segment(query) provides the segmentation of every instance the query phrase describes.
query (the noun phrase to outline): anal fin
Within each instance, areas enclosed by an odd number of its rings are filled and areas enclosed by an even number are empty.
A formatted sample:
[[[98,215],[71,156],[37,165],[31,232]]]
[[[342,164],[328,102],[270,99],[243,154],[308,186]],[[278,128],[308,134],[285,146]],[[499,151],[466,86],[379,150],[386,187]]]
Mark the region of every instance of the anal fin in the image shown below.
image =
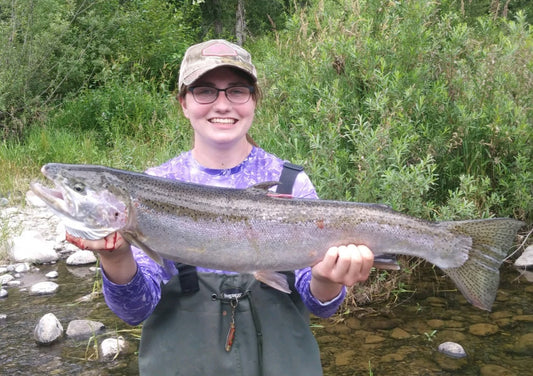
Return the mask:
[[[290,294],[291,292],[287,279],[287,276],[281,273],[273,271],[257,271],[253,273],[253,274],[256,279],[277,290]]]

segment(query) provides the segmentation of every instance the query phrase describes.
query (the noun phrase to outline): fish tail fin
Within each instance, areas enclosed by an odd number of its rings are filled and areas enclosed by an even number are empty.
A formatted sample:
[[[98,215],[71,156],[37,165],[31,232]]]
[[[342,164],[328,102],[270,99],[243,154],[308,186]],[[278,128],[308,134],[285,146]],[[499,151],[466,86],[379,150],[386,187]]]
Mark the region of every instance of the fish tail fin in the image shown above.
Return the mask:
[[[481,309],[490,311],[495,300],[499,284],[499,268],[507,256],[509,250],[512,246],[518,231],[525,224],[520,221],[507,218],[492,218],[487,219],[447,222],[440,223],[447,226],[452,233],[470,236],[472,240],[472,246],[468,258],[463,265],[453,268],[442,269],[452,280],[467,300],[473,305]]]

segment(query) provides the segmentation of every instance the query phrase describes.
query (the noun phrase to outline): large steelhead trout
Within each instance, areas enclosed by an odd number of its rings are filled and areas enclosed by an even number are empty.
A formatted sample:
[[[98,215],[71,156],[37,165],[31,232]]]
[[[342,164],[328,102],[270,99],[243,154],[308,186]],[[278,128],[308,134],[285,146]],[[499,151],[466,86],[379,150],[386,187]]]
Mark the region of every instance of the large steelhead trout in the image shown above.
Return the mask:
[[[49,189],[37,183],[32,183],[31,188],[64,222],[70,235],[91,239],[100,239],[118,230],[126,240],[140,248],[160,264],[164,258],[193,265],[215,269],[255,273],[269,284],[276,271],[293,270],[313,265],[321,260],[330,247],[352,243],[367,245],[377,256],[395,254],[420,257],[442,269],[454,282],[469,302],[482,309],[491,310],[499,284],[499,268],[523,223],[513,219],[503,218],[442,222],[428,222],[396,212],[382,205],[335,201],[280,198],[267,190],[276,183],[264,183],[244,190],[212,187],[193,184],[99,166],[84,165],[48,164],[42,167],[42,173],[56,184],[56,189]]]

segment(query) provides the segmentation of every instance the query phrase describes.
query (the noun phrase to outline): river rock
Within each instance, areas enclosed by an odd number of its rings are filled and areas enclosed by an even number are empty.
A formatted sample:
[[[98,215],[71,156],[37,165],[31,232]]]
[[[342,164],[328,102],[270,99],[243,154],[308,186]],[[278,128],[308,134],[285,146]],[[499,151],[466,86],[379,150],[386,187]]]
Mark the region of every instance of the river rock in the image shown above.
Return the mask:
[[[400,328],[394,328],[391,332],[390,337],[396,339],[406,339],[411,337],[411,334],[404,330]]]
[[[0,286],[7,285],[7,284],[15,279],[11,274],[5,274],[0,276]]]
[[[103,323],[95,321],[87,320],[73,320],[69,322],[66,333],[68,337],[79,339],[88,338],[102,331],[105,327]]]
[[[74,266],[81,265],[92,264],[96,262],[97,260],[93,252],[92,251],[82,250],[78,250],[67,258],[66,263],[68,265]]]
[[[485,365],[481,366],[480,371],[480,376],[518,376],[513,372],[501,366],[492,364],[487,364],[489,365]]]
[[[512,344],[511,352],[519,354],[528,355],[529,355],[533,354],[533,333],[528,333],[519,337],[513,345]]]
[[[455,358],[463,358],[467,356],[467,355],[464,349],[460,344],[453,342],[443,342],[445,343],[441,343],[438,347],[438,351],[450,357]]]
[[[31,230],[24,230],[20,236],[13,237],[8,243],[8,254],[11,260],[15,262],[44,263],[57,261],[59,257],[57,253],[54,249],[54,242],[45,240],[44,239],[39,232]]]
[[[514,266],[521,269],[525,269],[529,267],[533,267],[533,245],[529,245],[524,251],[520,257],[515,260]]]
[[[46,277],[46,278],[50,279],[54,279],[58,278],[59,275],[57,271],[52,271],[50,272],[45,275]]]
[[[469,333],[478,336],[488,336],[497,333],[499,329],[497,325],[485,323],[477,323],[479,324],[474,324],[469,327]]]
[[[379,335],[376,335],[373,334],[366,336],[364,342],[366,344],[375,344],[383,342],[386,340],[385,338]]]
[[[7,290],[2,288],[1,290],[0,288],[0,298],[4,298],[8,296],[8,292]]]
[[[119,355],[119,353],[126,351],[128,347],[128,344],[122,336],[119,336],[115,338],[108,338],[102,341],[100,347],[101,353],[104,358],[113,358]]]
[[[60,339],[63,333],[63,328],[61,324],[57,318],[53,313],[47,313],[40,319],[34,331],[34,338],[37,343],[44,345],[48,345],[53,343]]]
[[[56,292],[59,286],[54,282],[49,281],[45,281],[43,282],[39,282],[31,286],[30,290],[30,294],[33,295],[43,295],[52,294]]]

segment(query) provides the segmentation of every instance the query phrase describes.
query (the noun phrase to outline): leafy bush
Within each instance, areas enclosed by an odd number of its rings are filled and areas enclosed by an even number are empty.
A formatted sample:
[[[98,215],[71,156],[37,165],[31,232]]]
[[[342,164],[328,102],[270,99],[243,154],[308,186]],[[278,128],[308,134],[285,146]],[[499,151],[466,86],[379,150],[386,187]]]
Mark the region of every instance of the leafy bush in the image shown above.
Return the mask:
[[[287,30],[276,35],[275,51],[269,48],[273,41],[265,37],[253,45],[266,93],[253,135],[262,145],[306,165],[322,197],[387,203],[396,208],[432,219],[448,219],[512,214],[522,219],[532,219],[533,182],[524,169],[533,154],[531,143],[533,68],[532,64],[531,29],[521,13],[515,21],[482,16],[474,27],[465,23],[458,12],[444,12],[437,2],[416,1],[402,2],[324,2],[316,2],[314,9],[296,14],[287,24]]]

